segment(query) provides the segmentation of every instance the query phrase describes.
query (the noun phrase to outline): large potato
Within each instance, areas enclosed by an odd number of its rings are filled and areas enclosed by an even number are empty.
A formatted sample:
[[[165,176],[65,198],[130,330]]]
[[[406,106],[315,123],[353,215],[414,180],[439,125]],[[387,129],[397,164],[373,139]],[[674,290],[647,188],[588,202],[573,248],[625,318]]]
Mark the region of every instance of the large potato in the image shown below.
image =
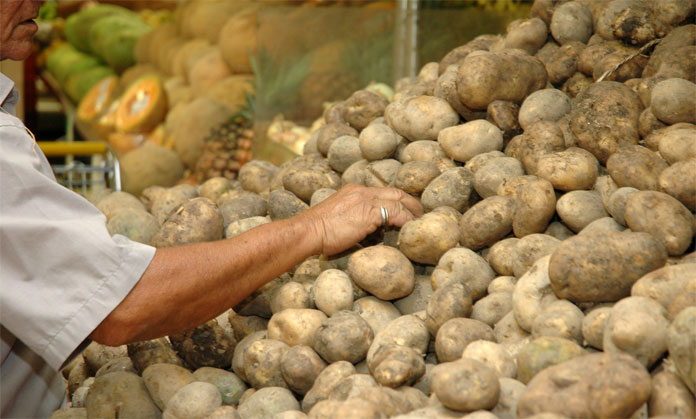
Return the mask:
[[[574,41],[585,43],[588,41],[593,32],[593,22],[592,15],[588,7],[584,4],[578,1],[569,1],[571,2],[561,4],[555,9],[551,18],[550,26],[550,30],[555,40],[562,45]]]
[[[481,409],[491,409],[497,404],[500,393],[500,387],[496,373],[491,368],[476,360],[465,358],[452,362],[446,362],[434,367],[431,386],[438,399],[447,407],[459,411],[473,411]]]
[[[411,260],[415,262],[433,265],[437,264],[443,254],[459,244],[460,236],[458,225],[458,220],[445,214],[434,212],[430,212],[418,219],[410,221],[403,225],[399,233],[397,245],[400,251]]]
[[[374,119],[382,116],[386,107],[390,103],[387,99],[376,93],[366,90],[358,90],[351,95],[344,103],[342,109],[343,117],[346,122],[354,128],[359,131],[363,130]]]
[[[495,338],[492,328],[486,324],[477,320],[466,318],[452,318],[441,325],[437,332],[435,339],[435,346],[438,362],[448,362],[460,359],[468,344],[478,340],[486,340],[494,342]]]
[[[233,198],[225,199],[219,203],[219,208],[224,220],[225,229],[233,222],[252,217],[265,217],[267,213],[267,201],[259,195],[251,193],[243,193]]]
[[[308,309],[296,309],[288,308],[273,315],[268,324],[268,338],[278,340],[290,346],[299,345],[313,346],[314,342],[314,336],[315,332],[326,318],[325,314],[318,310]]]
[[[316,191],[324,188],[337,189],[341,186],[341,178],[337,173],[324,166],[317,165],[310,168],[305,168],[291,169],[284,175],[282,180],[284,188],[288,190],[306,202],[310,202],[312,196]]]
[[[515,20],[507,26],[507,33],[501,46],[506,49],[519,49],[524,51],[533,56],[545,43],[548,35],[548,29],[546,24],[542,19],[535,18]]]
[[[606,163],[607,170],[613,179],[619,187],[632,187],[641,190],[657,190],[659,177],[662,171],[668,167],[667,163],[656,153],[642,146],[627,146],[610,156]]]
[[[579,148],[573,147],[563,151],[544,155],[539,158],[537,165],[537,176],[550,182],[554,188],[562,191],[583,190],[588,190],[592,188],[596,180],[599,173],[599,165],[597,160],[591,153]]]
[[[660,120],[668,124],[672,124],[683,122],[696,123],[696,84],[688,80],[681,78],[671,78],[660,82],[653,88],[651,98],[651,108],[656,117]]]
[[[393,186],[393,181],[401,165],[399,161],[392,159],[386,159],[377,161],[371,162],[365,167],[364,174],[364,186],[377,187]]]
[[[443,129],[438,134],[437,139],[439,144],[449,157],[457,161],[466,162],[478,154],[496,150],[502,150],[503,146],[503,140],[502,131],[490,122],[481,119],[468,122],[464,124]]]
[[[454,282],[443,286],[435,291],[428,301],[426,309],[426,318],[425,322],[428,329],[432,336],[436,336],[438,330],[445,322],[453,318],[460,317],[468,317],[472,311],[472,300],[469,288],[463,284],[458,282]]]
[[[371,124],[360,132],[359,140],[359,144],[362,155],[366,160],[370,161],[379,160],[391,157],[394,153],[399,143],[399,136],[387,125],[381,123]]]
[[[323,369],[317,377],[309,391],[305,395],[302,401],[302,411],[308,412],[319,402],[327,399],[332,390],[340,380],[353,374],[356,372],[355,367],[350,363],[346,361],[338,361]]]
[[[582,323],[584,316],[581,310],[574,304],[566,300],[560,300],[547,305],[534,320],[532,327],[532,336],[535,338],[543,336],[560,337],[574,341],[579,344],[582,344]]]
[[[461,237],[460,241],[462,245],[473,250],[478,250],[484,247],[491,245],[507,235],[512,229],[513,218],[515,213],[515,199],[505,196],[494,196],[485,199],[472,207],[462,215],[459,225],[461,233]]]
[[[665,309],[669,309],[672,304],[683,294],[688,294],[688,290],[690,282],[696,285],[696,264],[692,263],[685,263],[677,265],[668,265],[664,267],[653,271],[643,276],[634,283],[631,289],[631,296],[639,296],[648,297],[660,303]]]
[[[514,198],[515,202],[512,224],[512,229],[516,237],[523,237],[529,234],[544,232],[555,213],[557,204],[553,186],[549,181],[532,176],[519,176],[508,181],[499,187],[498,194],[500,195]]]
[[[520,107],[518,119],[519,123],[523,130],[527,130],[533,123],[542,120],[555,122],[565,115],[570,112],[571,108],[570,98],[564,93],[557,89],[543,89],[530,94],[522,103]]]
[[[149,210],[157,219],[160,224],[164,223],[169,216],[184,203],[198,196],[198,193],[192,185],[183,184],[168,188],[167,188],[156,194],[152,197]],[[109,218],[108,213],[106,218]]]
[[[492,327],[508,313],[512,310],[512,290],[508,291],[492,292],[479,300],[474,304],[471,315],[472,319],[480,321]]]
[[[241,185],[244,190],[261,194],[269,192],[271,179],[277,174],[279,168],[270,162],[259,160],[253,160],[243,165],[239,172],[239,180]]]
[[[583,338],[587,344],[597,349],[602,350],[603,348],[603,339],[606,323],[611,311],[612,304],[599,304],[588,311],[583,319],[582,330]]]
[[[523,134],[515,137],[509,142],[505,150],[506,155],[516,158],[522,162],[527,173],[532,175],[536,174],[539,159],[546,154],[562,151],[566,148],[566,142],[564,134],[559,124],[554,122],[541,120],[533,123]]]
[[[283,342],[278,340],[264,338],[251,343],[244,352],[243,365],[244,375],[248,383],[257,390],[266,387],[288,387],[282,376],[280,365],[281,357],[290,347]]]
[[[283,378],[291,389],[297,393],[303,395],[309,391],[318,376],[328,365],[320,357],[310,346],[302,345],[296,345],[287,350],[282,356],[280,367]]]
[[[544,234],[530,234],[520,239],[515,243],[515,247],[510,256],[512,267],[512,272],[515,277],[519,278],[527,272],[540,258],[550,254],[557,248],[561,241],[551,236]]]
[[[414,269],[410,261],[397,249],[380,245],[361,249],[350,256],[348,267],[348,273],[359,287],[384,300],[391,300],[403,297],[410,294],[414,287]]]
[[[489,285],[495,274],[486,260],[470,249],[461,247],[456,247],[447,251],[440,259],[437,265],[431,275],[431,282],[433,290],[437,290],[451,283],[460,283],[466,286],[470,292],[472,300],[477,300],[484,296]]]
[[[600,194],[593,191],[576,190],[567,193],[560,197],[556,204],[556,210],[562,221],[576,233],[580,231],[593,221],[600,218],[608,216],[603,204]]]
[[[692,393],[696,392],[696,356],[693,350],[696,345],[696,307],[692,306],[684,309],[678,314],[668,329],[668,349],[679,376],[688,387]]]
[[[384,345],[395,344],[408,347],[414,350],[420,355],[424,355],[427,351],[430,340],[430,335],[424,322],[419,318],[414,315],[404,315],[389,322],[387,326],[375,335],[367,354],[367,359],[368,365],[372,362],[372,358],[379,348]]]
[[[440,169],[436,163],[429,161],[412,161],[402,165],[397,172],[394,181],[394,186],[412,195],[420,195],[433,179],[440,175]]]
[[[569,360],[587,353],[579,345],[571,340],[559,337],[550,337],[546,336],[537,338],[524,345],[516,355],[518,379],[523,383],[527,384],[541,371],[551,366],[561,364]]]
[[[534,57],[514,54],[481,52],[467,56],[459,68],[458,90],[462,103],[472,109],[486,109],[490,103],[496,100],[502,100],[519,103],[532,92],[544,88],[547,82],[547,74],[543,63]],[[508,77],[509,68],[516,68],[518,77]]]
[[[342,136],[351,136],[358,137],[358,131],[344,123],[328,123],[317,130],[317,149],[323,156],[327,156],[333,141]]]
[[[218,208],[213,202],[206,198],[199,197],[190,200],[183,204],[176,212],[169,216],[160,229],[151,239],[151,245],[158,247],[168,247],[179,246],[192,243],[220,240],[223,236],[224,230],[224,220]]]
[[[352,310],[360,315],[370,326],[375,334],[382,330],[389,322],[401,316],[400,311],[390,302],[381,300],[373,296],[368,296],[356,300],[354,304]]]
[[[421,203],[426,211],[431,211],[438,207],[445,206],[449,206],[460,212],[464,211],[468,208],[470,196],[472,191],[473,175],[470,171],[464,168],[459,167],[448,169],[431,181],[421,194]]]
[[[500,187],[510,179],[524,175],[524,170],[522,165],[519,160],[511,157],[499,157],[492,159],[478,169],[475,174],[474,179],[474,187],[479,196],[486,198],[497,195]]]
[[[343,310],[333,314],[332,316],[322,322],[316,330],[313,343],[314,349],[321,357],[330,363],[342,360],[348,361],[354,364],[362,361],[365,357],[374,337],[374,332],[368,323],[357,313]]]
[[[400,135],[411,141],[426,140],[435,140],[439,132],[445,128],[456,125],[459,120],[459,116],[445,100],[437,97],[429,96],[417,96],[406,98],[402,101],[396,100],[387,106],[384,113],[385,122]]]
[[[521,277],[518,280],[513,293],[513,306],[514,318],[519,326],[521,328],[528,332],[532,332],[534,320],[543,310],[548,305],[558,300],[551,287],[549,276],[549,263],[551,256],[549,255],[541,258]]]
[[[576,236],[562,242],[551,256],[548,270],[552,289],[558,297],[577,302],[607,302],[616,301],[630,294],[630,289],[634,282],[644,275],[663,266],[667,258],[667,251],[662,243],[649,234],[634,232],[596,232]]]
[[[268,201],[268,213],[272,220],[284,219],[289,218],[306,209],[309,208],[309,205],[287,190],[275,190],[270,193]]]

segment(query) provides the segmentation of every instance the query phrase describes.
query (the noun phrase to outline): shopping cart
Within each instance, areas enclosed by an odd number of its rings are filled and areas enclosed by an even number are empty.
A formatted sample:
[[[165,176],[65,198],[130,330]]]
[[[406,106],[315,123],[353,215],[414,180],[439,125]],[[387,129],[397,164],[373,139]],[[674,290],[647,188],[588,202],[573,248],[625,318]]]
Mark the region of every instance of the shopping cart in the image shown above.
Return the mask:
[[[39,141],[38,145],[47,157],[65,157],[65,163],[51,165],[55,175],[59,183],[85,197],[92,197],[102,195],[108,191],[121,191],[120,169],[118,159],[106,143],[98,141],[59,141],[43,142]],[[74,157],[87,157],[88,162],[86,163]]]

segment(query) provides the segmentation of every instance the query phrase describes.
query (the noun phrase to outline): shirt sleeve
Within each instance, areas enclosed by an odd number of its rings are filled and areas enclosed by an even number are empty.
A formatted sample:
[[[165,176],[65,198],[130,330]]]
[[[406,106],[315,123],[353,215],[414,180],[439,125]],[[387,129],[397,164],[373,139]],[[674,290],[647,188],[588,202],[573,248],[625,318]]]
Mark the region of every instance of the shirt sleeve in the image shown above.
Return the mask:
[[[0,125],[0,280],[2,284],[0,295],[0,318],[3,326],[56,369],[61,369],[70,356],[102,321],[125,297],[137,282],[153,258],[155,251],[153,247],[138,243],[119,235],[111,236],[106,227],[105,216],[96,208],[81,196],[55,182],[54,176],[45,174],[45,158],[34,142],[21,127]]]

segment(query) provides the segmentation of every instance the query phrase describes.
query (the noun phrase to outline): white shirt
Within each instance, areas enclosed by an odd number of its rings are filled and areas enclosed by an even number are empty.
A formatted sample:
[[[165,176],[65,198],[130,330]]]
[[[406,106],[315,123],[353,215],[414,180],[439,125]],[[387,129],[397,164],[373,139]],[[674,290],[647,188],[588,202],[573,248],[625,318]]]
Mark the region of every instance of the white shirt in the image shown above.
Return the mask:
[[[155,251],[153,247],[134,242],[120,235],[110,236],[107,230],[104,215],[84,198],[57,183],[47,160],[19,119],[0,110],[0,323],[1,327],[0,358],[0,417],[48,417],[62,403],[65,387],[64,382],[58,371],[88,343],[88,336],[123,299],[137,282],[153,258]],[[19,96],[12,81],[0,73],[0,106],[12,115]]]

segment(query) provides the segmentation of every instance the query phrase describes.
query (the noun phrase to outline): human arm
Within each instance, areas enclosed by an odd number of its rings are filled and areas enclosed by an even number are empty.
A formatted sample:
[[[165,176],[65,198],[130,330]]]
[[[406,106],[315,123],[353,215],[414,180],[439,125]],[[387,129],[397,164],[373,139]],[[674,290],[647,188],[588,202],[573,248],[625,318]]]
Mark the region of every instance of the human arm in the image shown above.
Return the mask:
[[[390,225],[399,226],[423,213],[420,205],[414,198],[397,189],[385,188],[367,188],[350,184],[320,204],[291,218],[263,225],[231,239],[156,250],[154,258],[138,282],[127,296],[90,335],[93,340],[111,346],[168,335],[192,328],[216,316],[242,300],[256,289],[285,272],[311,255],[322,254],[331,255],[347,249],[377,229],[382,224],[381,207],[388,209]]]

